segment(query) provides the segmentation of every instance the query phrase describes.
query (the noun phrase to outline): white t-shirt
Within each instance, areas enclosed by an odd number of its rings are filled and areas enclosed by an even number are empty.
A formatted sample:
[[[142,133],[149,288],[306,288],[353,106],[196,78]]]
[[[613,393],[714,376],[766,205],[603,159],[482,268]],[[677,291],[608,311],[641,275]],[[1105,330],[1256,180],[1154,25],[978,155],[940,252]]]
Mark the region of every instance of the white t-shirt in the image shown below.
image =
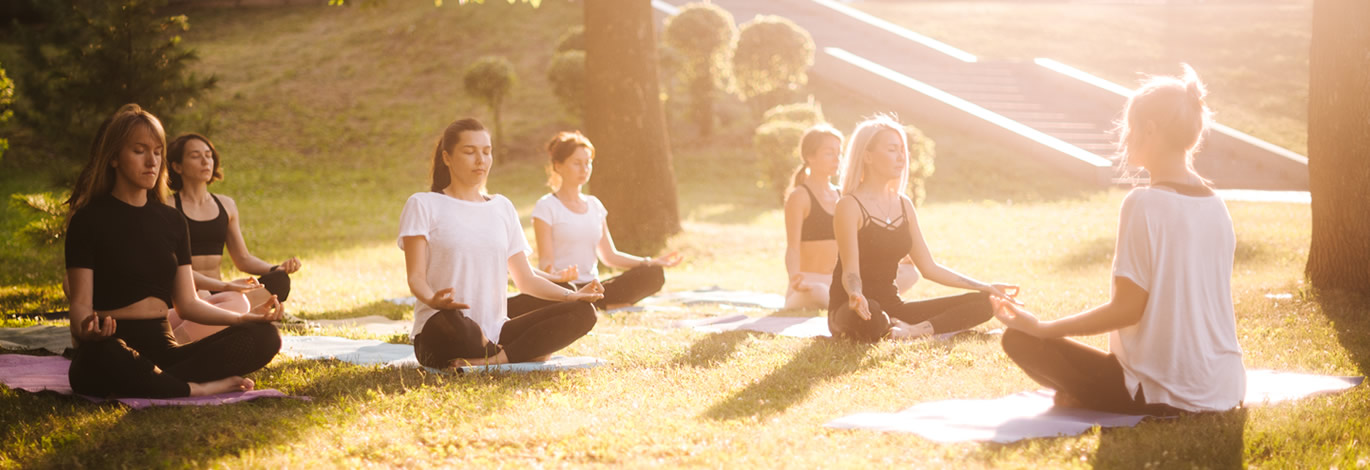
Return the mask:
[[[508,280],[508,259],[518,253],[530,251],[513,204],[502,195],[493,195],[485,202],[464,201],[440,193],[425,192],[412,195],[406,203],[401,214],[398,243],[403,250],[403,237],[424,236],[428,243],[427,281],[434,292],[447,288],[454,288],[452,299],[472,307],[461,312],[479,325],[486,338],[498,343],[503,324],[507,321],[506,293]],[[411,335],[418,336],[426,321],[438,311],[420,300],[415,307],[415,322]]]
[[[574,281],[578,284],[591,282],[596,278],[598,261],[596,247],[602,237],[603,226],[608,212],[596,197],[588,195],[583,196],[589,210],[582,214],[574,213],[568,208],[553,194],[547,194],[538,200],[532,212],[532,218],[541,220],[551,226],[551,233],[553,256],[551,263],[554,271],[564,269],[572,265],[578,267],[578,278]],[[539,259],[538,263],[543,267],[548,261]]]
[[[1234,408],[1245,396],[1246,377],[1237,337],[1231,290],[1231,280],[1236,240],[1231,219],[1224,202],[1218,196],[1194,197],[1154,188],[1138,188],[1129,193],[1122,203],[1113,275],[1129,279],[1148,292],[1147,304],[1139,323],[1110,333],[1110,349],[1120,361],[1129,393],[1135,395],[1140,385],[1149,403],[1162,403],[1189,411],[1216,411]]]

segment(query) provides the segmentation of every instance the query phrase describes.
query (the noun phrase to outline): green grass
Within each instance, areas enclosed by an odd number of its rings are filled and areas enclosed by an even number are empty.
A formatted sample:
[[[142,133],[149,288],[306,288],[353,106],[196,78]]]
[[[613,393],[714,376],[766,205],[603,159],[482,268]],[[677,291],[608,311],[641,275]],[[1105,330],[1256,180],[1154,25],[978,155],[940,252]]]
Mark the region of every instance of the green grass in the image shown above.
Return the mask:
[[[1356,467],[1370,459],[1363,442],[1370,433],[1368,388],[1287,404],[1006,445],[935,444],[911,435],[829,430],[822,423],[854,412],[898,410],[927,400],[994,397],[1036,388],[989,339],[866,345],[745,333],[705,334],[666,327],[672,319],[721,312],[719,307],[693,313],[614,314],[565,352],[608,359],[607,367],[566,373],[459,377],[280,358],[252,376],[260,386],[313,397],[313,401],[269,400],[222,407],[140,410],[0,389],[0,468],[98,467],[418,467],[461,466],[954,467]],[[579,21],[578,5],[547,1],[537,12],[492,1],[482,8],[390,3],[377,9],[300,7],[191,11],[194,33],[186,38],[206,59],[199,67],[222,74],[222,87],[204,105],[213,109],[213,139],[226,156],[227,180],[214,188],[239,200],[249,246],[268,261],[296,254],[304,260],[288,308],[306,318],[412,315],[383,299],[406,295],[402,254],[394,245],[395,224],[405,197],[425,187],[427,155],[438,130],[456,115],[488,115],[459,91],[460,66],[482,53],[501,52],[516,60],[523,78],[509,111],[510,150],[499,155],[489,189],[510,196],[525,218],[543,190],[538,145],[554,129],[573,126],[555,114],[538,65],[563,25]],[[919,121],[938,146],[938,167],[919,217],[935,256],[948,266],[983,279],[1021,283],[1029,307],[1051,318],[1107,300],[1108,275],[1120,190],[1090,191],[1041,169],[1004,163],[1011,151]],[[1307,205],[1230,203],[1239,242],[1233,282],[1240,338],[1248,367],[1349,375],[1370,372],[1370,322],[1366,307],[1311,295],[1301,282],[1310,234]],[[713,143],[697,142],[677,128],[674,152],[685,231],[668,242],[688,260],[668,274],[667,291],[712,286],[779,292],[784,288],[781,215],[774,193],[756,186],[745,123],[732,123]],[[60,247],[32,250],[6,236],[0,250],[0,306],[8,312],[61,307]],[[844,129],[879,106],[821,86],[813,91],[832,120]],[[0,193],[48,190],[41,180],[0,172]],[[0,207],[0,227],[10,234],[22,222],[12,209]],[[924,283],[914,288],[914,296],[941,295],[955,290]],[[365,332],[338,330],[330,334],[366,338]],[[4,327],[32,323],[8,319]]]
[[[1097,3],[977,1],[924,2],[867,0],[857,3],[855,7],[988,60],[1031,60],[1037,57],[1049,57],[1131,88],[1144,74],[1177,75],[1182,61],[1193,65],[1210,87],[1209,104],[1215,109],[1218,121],[1301,154],[1307,153],[1308,52],[1311,28],[1311,0],[1275,0],[1263,2],[1101,2]]]

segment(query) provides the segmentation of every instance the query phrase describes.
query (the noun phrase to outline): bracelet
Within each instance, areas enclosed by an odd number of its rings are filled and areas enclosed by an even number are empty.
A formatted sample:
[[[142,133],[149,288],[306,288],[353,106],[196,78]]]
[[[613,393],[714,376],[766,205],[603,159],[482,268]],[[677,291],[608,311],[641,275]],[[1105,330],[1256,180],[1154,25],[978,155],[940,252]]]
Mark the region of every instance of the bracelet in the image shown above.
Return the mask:
[[[645,267],[650,266],[651,258],[644,257],[641,262],[639,266],[640,267]]]
[[[281,265],[277,264],[272,266],[268,269],[268,272],[271,272],[280,269]]]
[[[563,296],[563,300],[569,300],[569,297],[575,292],[571,290],[567,290],[564,294]]]

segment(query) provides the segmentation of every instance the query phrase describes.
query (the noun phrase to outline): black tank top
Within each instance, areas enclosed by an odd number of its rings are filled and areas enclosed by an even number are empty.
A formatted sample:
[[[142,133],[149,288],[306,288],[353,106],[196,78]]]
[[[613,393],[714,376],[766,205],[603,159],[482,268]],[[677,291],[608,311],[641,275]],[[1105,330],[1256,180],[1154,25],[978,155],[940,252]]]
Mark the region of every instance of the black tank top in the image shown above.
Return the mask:
[[[217,196],[211,195],[218,208],[218,215],[213,219],[206,221],[200,221],[192,219],[184,213],[180,193],[174,195],[176,209],[185,217],[188,227],[190,238],[191,252],[192,256],[215,255],[222,255],[226,241],[229,220],[225,209]]]
[[[809,215],[802,220],[801,233],[801,241],[816,241],[835,240],[833,225],[833,215],[824,210],[822,206],[810,188],[805,185],[801,185],[808,194],[811,201],[811,209]]]
[[[907,228],[907,215],[900,200],[901,212],[899,217],[887,223],[871,216],[861,202],[853,196],[862,212],[862,224],[857,233],[858,249],[863,292],[867,299],[872,299],[882,303],[898,303],[898,291],[895,281],[900,260],[909,254],[912,246],[912,239]],[[830,293],[830,313],[834,308],[847,304],[848,295],[841,281],[843,270],[840,258],[834,270]]]

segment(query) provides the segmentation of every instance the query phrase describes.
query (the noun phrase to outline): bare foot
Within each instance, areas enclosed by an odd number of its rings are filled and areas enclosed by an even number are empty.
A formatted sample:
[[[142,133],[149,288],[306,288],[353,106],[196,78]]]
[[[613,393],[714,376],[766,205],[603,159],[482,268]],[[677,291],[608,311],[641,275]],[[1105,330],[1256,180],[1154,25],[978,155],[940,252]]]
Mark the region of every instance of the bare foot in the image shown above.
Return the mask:
[[[622,303],[620,304],[606,304],[604,310],[606,311],[618,309],[623,308],[630,307],[634,304],[626,303]]]
[[[454,359],[449,363],[449,367],[456,368],[466,366],[487,366],[505,364],[510,363],[505,351],[501,350],[494,356],[486,358],[462,358]]]
[[[930,323],[926,322],[922,322],[916,325],[911,325],[901,320],[891,318],[891,338],[899,340],[912,340],[923,339],[932,336],[934,331]]]
[[[1081,402],[1078,398],[1063,391],[1056,390],[1053,399],[1053,406],[1063,408],[1084,408],[1083,402]]]
[[[206,396],[232,392],[247,391],[253,390],[255,384],[251,379],[235,376],[231,376],[226,378],[204,383],[190,383],[190,396]]]
[[[527,362],[544,362],[548,360],[551,356],[551,354],[547,354],[547,355],[540,356],[532,358]]]

